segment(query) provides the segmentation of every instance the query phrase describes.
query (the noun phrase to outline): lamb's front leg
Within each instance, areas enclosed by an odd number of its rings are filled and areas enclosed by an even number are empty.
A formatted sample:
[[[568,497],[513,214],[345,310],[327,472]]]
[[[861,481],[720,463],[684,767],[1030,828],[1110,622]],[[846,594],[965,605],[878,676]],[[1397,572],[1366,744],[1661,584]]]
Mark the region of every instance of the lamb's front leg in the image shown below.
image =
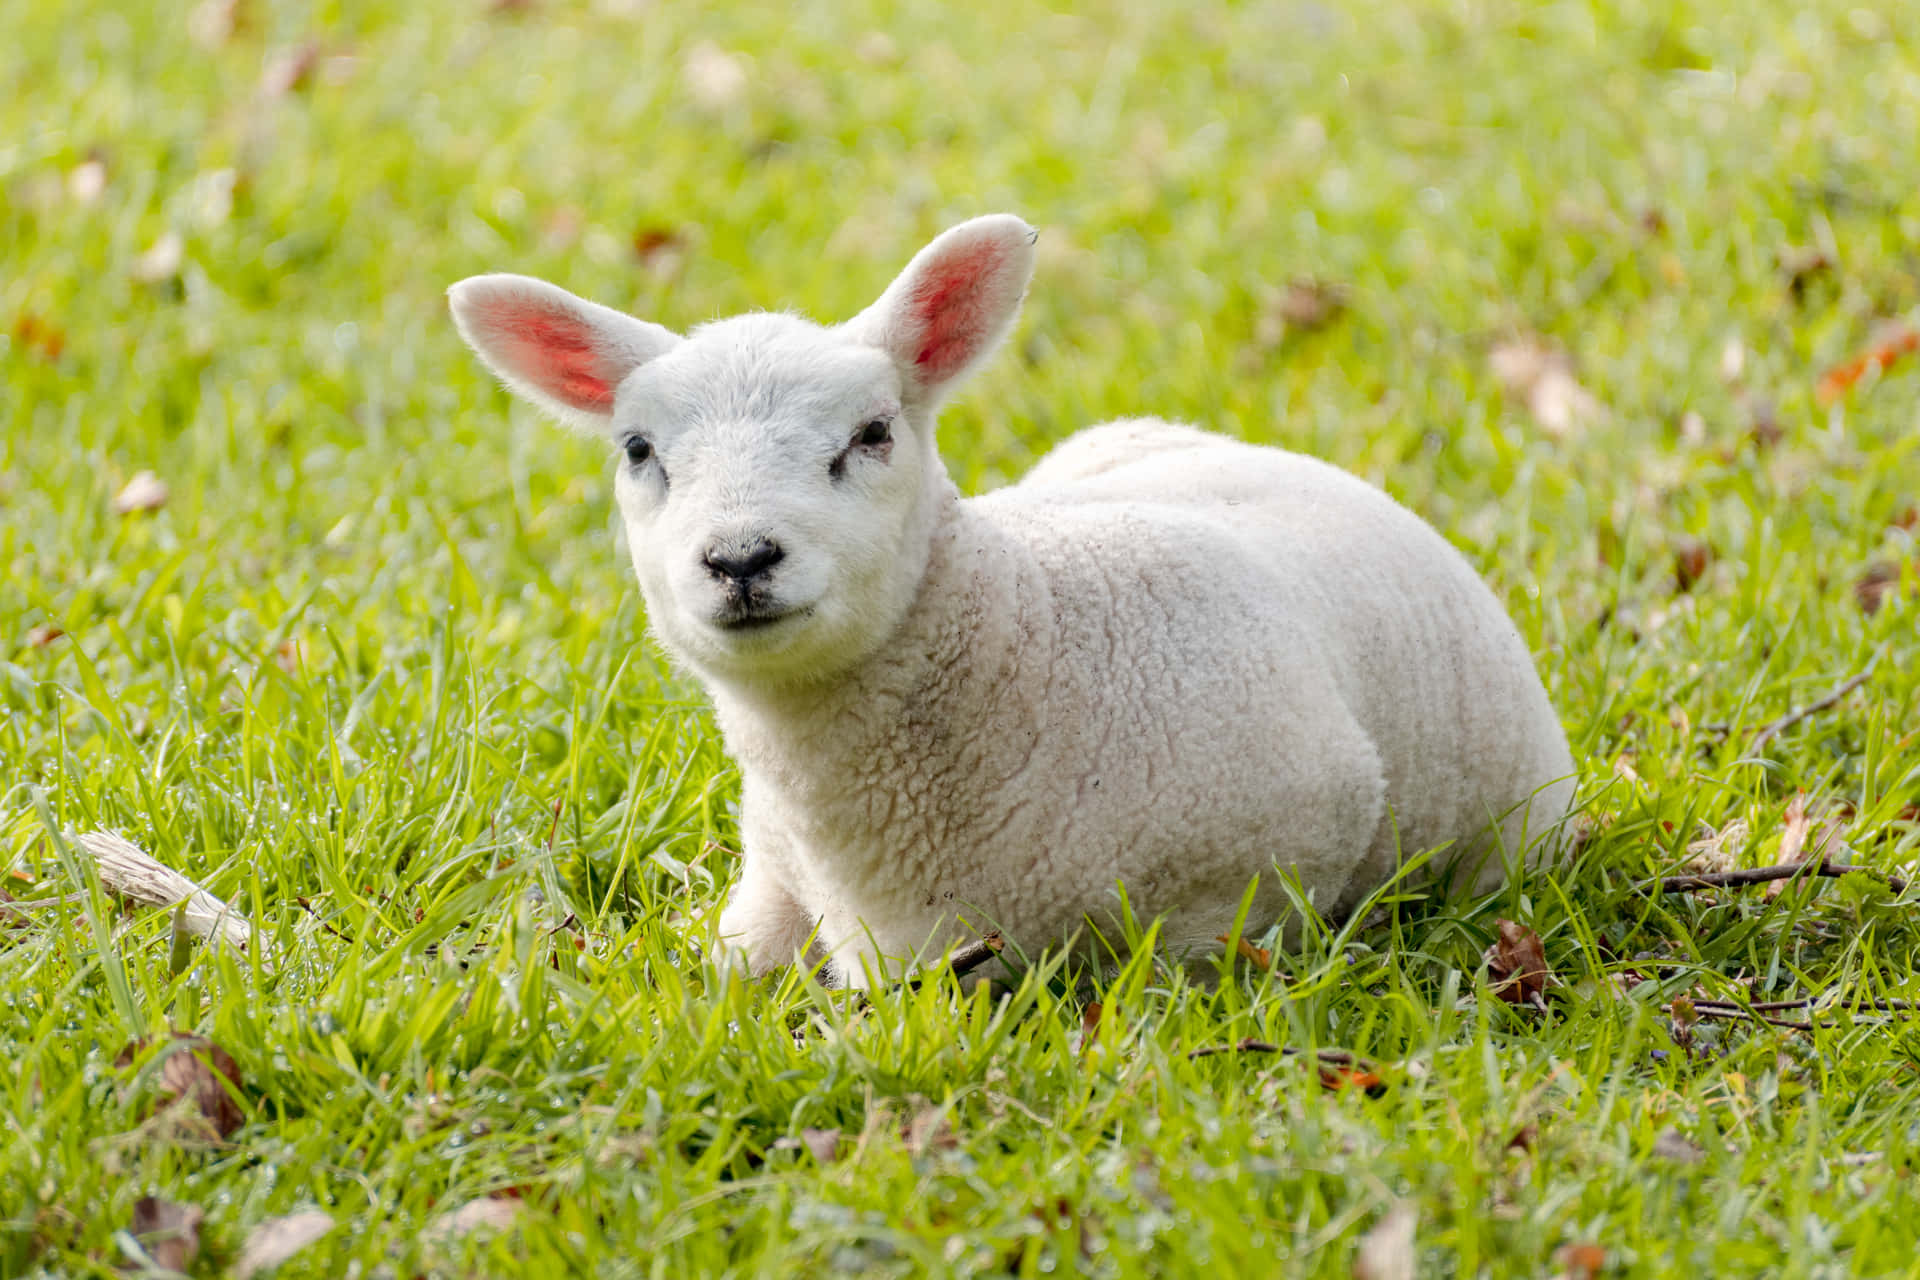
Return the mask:
[[[715,928],[721,953],[742,964],[748,974],[756,977],[795,959],[807,945],[817,923],[785,887],[764,858],[748,853]]]

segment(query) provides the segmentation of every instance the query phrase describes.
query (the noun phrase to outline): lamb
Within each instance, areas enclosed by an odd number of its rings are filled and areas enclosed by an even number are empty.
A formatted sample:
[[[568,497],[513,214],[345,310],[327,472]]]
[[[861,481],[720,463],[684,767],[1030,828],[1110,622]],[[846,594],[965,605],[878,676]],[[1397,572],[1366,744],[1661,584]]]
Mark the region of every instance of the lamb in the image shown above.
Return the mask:
[[[458,331],[509,388],[550,414],[604,436],[622,452],[614,488],[653,636],[709,690],[726,745],[742,769],[741,866],[716,929],[726,953],[756,975],[800,958],[843,985],[869,987],[995,928],[1027,952],[1112,929],[1125,902],[1137,918],[1161,918],[1168,948],[1199,959],[1215,953],[1257,876],[1249,928],[1262,930],[1286,916],[1285,873],[1329,913],[1349,911],[1419,852],[1439,848],[1481,890],[1551,847],[1571,803],[1575,766],[1523,639],[1488,588],[1440,534],[1375,487],[1318,460],[1146,417],[1087,428],[1057,446],[1017,485],[962,499],[935,450],[936,410],[1010,331],[1032,275],[1036,233],[1016,216],[969,220],[934,239],[866,311],[832,328],[789,314],[748,314],[707,323],[682,336],[527,277],[483,274],[451,287]]]

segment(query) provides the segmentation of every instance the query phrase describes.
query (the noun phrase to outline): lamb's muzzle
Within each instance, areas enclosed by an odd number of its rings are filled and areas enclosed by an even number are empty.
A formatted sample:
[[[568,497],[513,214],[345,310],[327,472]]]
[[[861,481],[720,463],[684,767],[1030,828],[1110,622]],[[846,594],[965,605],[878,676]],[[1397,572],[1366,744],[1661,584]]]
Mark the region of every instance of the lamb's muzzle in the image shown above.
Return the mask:
[[[1348,911],[1414,855],[1445,846],[1435,863],[1484,888],[1552,849],[1572,799],[1573,761],[1524,642],[1493,595],[1445,539],[1376,488],[1309,458],[1147,418],[1092,427],[1062,442],[1017,485],[970,500],[954,492],[934,445],[937,407],[1009,332],[1033,270],[1032,229],[999,214],[959,225],[932,241],[867,311],[833,328],[783,314],[745,314],[678,335],[520,276],[479,276],[450,291],[460,332],[514,391],[626,449],[614,484],[653,634],[708,690],[742,777],[742,865],[716,933],[754,973],[805,956],[845,983],[864,984],[996,927],[1027,953],[1117,921],[1121,883],[1136,917],[1164,917],[1162,936],[1174,950],[1216,951],[1255,875],[1254,930],[1282,917],[1288,875],[1325,911]]]

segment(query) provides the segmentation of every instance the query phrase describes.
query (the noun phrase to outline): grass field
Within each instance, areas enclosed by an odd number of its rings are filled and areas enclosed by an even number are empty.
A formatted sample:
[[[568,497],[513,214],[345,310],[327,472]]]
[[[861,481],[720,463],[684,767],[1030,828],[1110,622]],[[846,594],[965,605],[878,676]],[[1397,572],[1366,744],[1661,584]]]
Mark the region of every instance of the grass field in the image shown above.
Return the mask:
[[[1920,41],[1898,5],[1479,1],[1088,6],[802,3],[775,10],[643,1],[139,5],[0,3],[0,851],[21,900],[88,889],[47,832],[113,829],[235,904],[257,927],[251,948],[174,952],[166,913],[36,907],[0,916],[0,1275],[115,1276],[132,1261],[136,1203],[148,1195],[203,1211],[190,1274],[225,1274],[265,1221],[316,1208],[335,1224],[278,1275],[1350,1275],[1363,1236],[1388,1255],[1410,1234],[1422,1275],[1920,1275],[1920,1025],[1844,1002],[1920,996],[1920,889],[1897,896],[1871,875],[1668,895],[1633,888],[1684,866],[1759,867],[1811,849],[1898,875],[1920,862],[1920,361],[1892,327],[1920,316]],[[1577,863],[1484,900],[1411,901],[1197,990],[1149,953],[1085,990],[1040,971],[1014,990],[960,992],[950,980],[861,1002],[790,975],[727,985],[701,969],[672,920],[721,896],[735,864],[737,781],[698,693],[652,650],[612,525],[607,452],[511,406],[453,334],[442,290],[479,270],[522,270],[676,327],[754,306],[848,316],[945,224],[1003,208],[1043,228],[1039,274],[1017,338],[942,420],[948,466],[970,491],[1002,484],[1078,425],[1148,411],[1319,454],[1376,481],[1431,520],[1482,568],[1528,637],[1581,762],[1593,833]],[[124,1045],[197,1030],[235,1058],[240,1125],[215,1142],[153,1111],[167,1063]],[[1537,930],[1559,984],[1544,1011],[1495,998],[1482,956],[1503,917]],[[1358,1054],[1384,1089],[1294,1055],[1190,1052],[1247,1038]],[[1857,688],[1776,734],[1757,731],[1865,671]],[[1733,1012],[1744,1001],[1809,999],[1777,1022]],[[132,512],[114,504],[141,471],[166,487]]]

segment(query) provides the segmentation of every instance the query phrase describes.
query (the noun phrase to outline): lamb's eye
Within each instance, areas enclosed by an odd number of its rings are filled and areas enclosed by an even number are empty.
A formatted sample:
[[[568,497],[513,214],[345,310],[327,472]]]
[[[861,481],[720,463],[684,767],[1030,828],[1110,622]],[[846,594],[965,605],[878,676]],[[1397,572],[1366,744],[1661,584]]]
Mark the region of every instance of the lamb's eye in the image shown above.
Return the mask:
[[[864,446],[877,446],[890,442],[891,436],[890,431],[891,423],[890,419],[881,418],[870,421],[864,425],[857,439],[858,444]]]
[[[627,436],[624,442],[624,450],[629,461],[636,466],[645,462],[652,456],[653,451],[650,442],[638,434]]]

